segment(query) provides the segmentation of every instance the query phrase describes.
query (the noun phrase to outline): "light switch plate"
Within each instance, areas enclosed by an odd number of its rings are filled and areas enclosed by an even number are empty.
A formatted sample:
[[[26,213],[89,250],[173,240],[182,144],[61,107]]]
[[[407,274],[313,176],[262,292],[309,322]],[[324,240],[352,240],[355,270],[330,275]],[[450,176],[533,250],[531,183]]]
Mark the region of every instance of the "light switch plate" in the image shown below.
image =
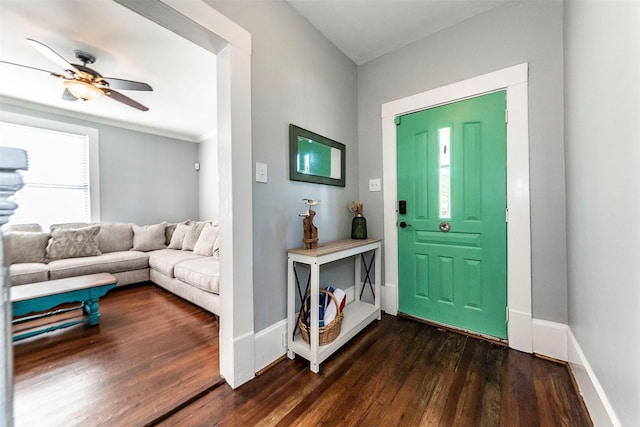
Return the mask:
[[[369,179],[369,191],[372,192],[377,192],[381,191],[381,182],[380,178],[375,178],[377,179]]]
[[[267,183],[267,164],[265,163],[256,162],[256,182],[263,183]]]

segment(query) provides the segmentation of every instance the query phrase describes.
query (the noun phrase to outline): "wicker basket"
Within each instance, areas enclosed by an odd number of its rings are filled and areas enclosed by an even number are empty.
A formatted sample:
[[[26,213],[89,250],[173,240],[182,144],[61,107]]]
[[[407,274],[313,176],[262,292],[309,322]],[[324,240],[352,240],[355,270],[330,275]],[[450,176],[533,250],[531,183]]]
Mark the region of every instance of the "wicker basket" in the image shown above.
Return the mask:
[[[329,324],[319,328],[319,345],[325,345],[335,340],[340,333],[343,314],[339,303],[333,294],[325,289],[320,289],[320,292],[327,294],[331,297],[336,306],[337,312],[335,319],[329,323]],[[307,298],[304,299],[303,312],[298,320],[298,325],[301,331],[302,338],[306,343],[310,343],[309,332],[309,328],[305,323],[306,314],[308,310],[307,303]]]

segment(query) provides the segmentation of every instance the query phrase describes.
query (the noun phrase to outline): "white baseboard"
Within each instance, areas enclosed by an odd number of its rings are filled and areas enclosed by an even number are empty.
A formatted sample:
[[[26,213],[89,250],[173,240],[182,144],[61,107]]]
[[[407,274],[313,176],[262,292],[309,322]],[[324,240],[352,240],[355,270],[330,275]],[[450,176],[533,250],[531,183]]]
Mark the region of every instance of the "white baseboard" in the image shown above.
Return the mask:
[[[532,318],[531,313],[522,312],[517,310],[509,309],[508,314],[508,325],[507,323],[508,333],[509,347],[526,353],[532,353]]]
[[[286,344],[287,322],[286,318],[260,331],[255,334],[255,348],[254,367],[256,372],[260,371],[281,357],[286,353]]]
[[[574,336],[570,329],[568,329],[568,359],[574,377],[584,401],[587,407],[593,423],[596,426],[607,426],[620,427],[621,425],[603,389]]]
[[[533,352],[545,356],[564,361],[568,361],[568,335],[569,329],[567,325],[539,319],[533,319],[532,324]]]
[[[385,285],[381,287],[382,291],[382,295],[383,299],[381,299],[382,304],[382,308],[386,314],[397,316],[398,312],[397,289],[397,285],[395,284],[386,283]]]
[[[234,357],[234,364],[227,364],[222,358],[223,353],[221,352],[221,359],[220,364],[221,374],[229,385],[234,389],[249,381],[255,377],[254,365],[254,361],[251,355],[255,354],[254,337],[254,333],[251,332],[236,338],[231,341],[233,348],[231,352],[225,352]]]

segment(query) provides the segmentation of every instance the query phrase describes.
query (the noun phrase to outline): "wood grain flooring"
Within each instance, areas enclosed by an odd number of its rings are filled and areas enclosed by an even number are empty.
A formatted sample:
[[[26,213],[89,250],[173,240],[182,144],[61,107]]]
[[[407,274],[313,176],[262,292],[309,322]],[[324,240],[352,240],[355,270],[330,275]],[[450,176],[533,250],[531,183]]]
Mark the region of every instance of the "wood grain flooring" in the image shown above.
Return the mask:
[[[162,426],[552,426],[590,426],[591,422],[572,384],[569,372],[565,366],[487,342],[409,320],[384,315],[381,322],[375,322],[321,366],[320,374],[312,374],[305,359],[283,360],[260,376],[234,391],[227,385],[222,385],[163,421]]]
[[[220,379],[218,369],[218,324],[212,315],[150,284],[109,293],[101,302],[102,323],[97,327],[78,326],[20,342],[15,345],[15,392],[16,426],[245,426],[592,426],[591,421],[573,385],[566,366],[509,349],[505,347],[407,319],[384,315],[381,321],[373,323],[321,366],[319,374],[310,373],[308,362],[301,358],[283,360],[235,391]]]
[[[141,426],[151,423],[197,393],[223,382],[219,374],[218,323],[214,316],[154,285],[149,285],[113,290],[100,300],[101,321],[99,326],[80,325],[14,343],[14,406],[16,427],[27,426]]]

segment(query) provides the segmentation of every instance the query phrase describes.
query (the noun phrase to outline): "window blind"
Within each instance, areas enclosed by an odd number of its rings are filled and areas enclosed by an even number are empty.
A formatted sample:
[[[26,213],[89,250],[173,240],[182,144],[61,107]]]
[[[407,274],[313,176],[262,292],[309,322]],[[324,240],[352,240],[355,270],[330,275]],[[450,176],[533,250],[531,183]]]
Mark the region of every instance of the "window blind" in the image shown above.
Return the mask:
[[[0,122],[0,145],[21,148],[28,152],[29,171],[22,171],[25,186],[16,193],[15,201],[19,206],[8,224],[31,223],[41,224],[46,231],[51,224],[67,222],[89,222],[91,217],[90,210],[89,161],[89,141],[87,135],[77,134],[4,122]]]

